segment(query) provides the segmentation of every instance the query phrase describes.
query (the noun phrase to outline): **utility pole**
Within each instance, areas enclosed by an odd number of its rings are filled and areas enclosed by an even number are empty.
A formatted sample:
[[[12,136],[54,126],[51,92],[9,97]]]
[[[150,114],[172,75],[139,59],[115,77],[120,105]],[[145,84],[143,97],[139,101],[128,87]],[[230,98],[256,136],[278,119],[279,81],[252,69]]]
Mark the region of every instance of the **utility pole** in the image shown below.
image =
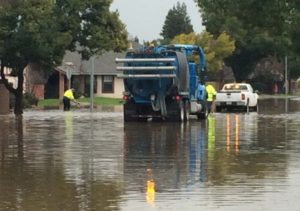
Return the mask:
[[[93,112],[94,100],[94,68],[95,56],[92,56],[91,59],[91,65],[90,80],[90,110],[91,114]]]
[[[287,61],[287,56],[285,56],[285,94],[287,98],[289,88],[288,77],[288,71],[287,66],[288,68],[287,64],[288,66]]]
[[[66,74],[68,81],[68,89],[72,88],[71,87],[72,70],[74,65],[72,62],[65,62],[65,64],[64,64],[66,68]]]
[[[287,56],[285,56],[285,112],[288,113],[288,95],[287,97],[289,89],[288,76]]]

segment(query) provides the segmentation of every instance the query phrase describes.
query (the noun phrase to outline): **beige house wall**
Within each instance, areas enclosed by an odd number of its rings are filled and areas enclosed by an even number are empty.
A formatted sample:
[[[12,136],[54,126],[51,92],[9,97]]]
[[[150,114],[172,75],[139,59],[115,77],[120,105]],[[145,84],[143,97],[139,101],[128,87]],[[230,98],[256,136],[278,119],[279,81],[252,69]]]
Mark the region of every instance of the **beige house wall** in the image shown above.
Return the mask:
[[[42,83],[36,83],[32,82],[29,78],[29,72],[28,65],[24,70],[23,77],[24,75],[23,89],[23,93],[30,93],[32,94],[39,99],[44,99],[44,84]],[[8,82],[12,84],[13,88],[15,88],[16,89],[18,85],[18,77],[16,77],[10,76],[11,70],[12,72],[11,68],[6,68],[5,66],[4,71],[4,73]]]
[[[114,90],[117,97],[117,98],[121,98],[123,97],[124,87],[123,79],[121,78],[119,78],[115,77],[114,80]]]
[[[97,76],[97,90],[95,94],[96,96],[101,97],[119,98],[121,98],[123,97],[124,87],[123,83],[123,79],[122,79],[115,77],[114,78],[114,93],[102,93],[102,76]]]

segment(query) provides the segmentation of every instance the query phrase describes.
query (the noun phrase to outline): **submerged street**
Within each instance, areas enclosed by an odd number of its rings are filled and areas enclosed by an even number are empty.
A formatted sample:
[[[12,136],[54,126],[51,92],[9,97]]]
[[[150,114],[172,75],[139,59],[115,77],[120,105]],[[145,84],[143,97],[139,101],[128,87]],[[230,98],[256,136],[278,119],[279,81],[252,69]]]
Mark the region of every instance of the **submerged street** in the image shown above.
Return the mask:
[[[300,193],[300,100],[265,99],[259,101],[259,111],[248,113],[212,113],[207,120],[198,120],[192,117],[189,123],[153,122],[123,123],[122,107],[95,110],[93,114],[86,110],[73,110],[69,112],[58,110],[24,111],[23,120],[18,120],[12,115],[0,117],[0,210],[45,211],[64,210],[80,211],[97,210],[120,210],[125,211],[170,210],[174,211],[213,210],[299,210],[300,204],[298,197]]]

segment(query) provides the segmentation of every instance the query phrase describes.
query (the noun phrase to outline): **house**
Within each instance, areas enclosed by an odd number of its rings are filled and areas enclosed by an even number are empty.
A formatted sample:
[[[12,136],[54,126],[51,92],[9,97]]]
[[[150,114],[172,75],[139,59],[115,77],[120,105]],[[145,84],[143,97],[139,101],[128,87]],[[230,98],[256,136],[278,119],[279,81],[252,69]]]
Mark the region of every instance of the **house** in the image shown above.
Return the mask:
[[[4,67],[4,73],[5,77],[8,81],[13,87],[14,88],[18,87],[17,86],[17,78],[12,76],[11,75],[12,69],[10,68]],[[1,75],[0,78],[1,80]]]
[[[75,88],[77,96],[79,95],[90,96],[90,80],[92,68],[94,69],[94,96],[117,98],[122,98],[122,94],[124,90],[123,81],[122,79],[117,77],[117,75],[115,58],[120,57],[125,57],[126,52],[119,53],[107,52],[101,55],[90,58],[88,61],[82,60],[80,53],[67,51],[63,59],[62,65],[57,67],[47,75],[40,68],[40,66],[32,63],[27,66],[24,71],[24,93],[31,93],[39,99],[62,98],[65,90],[70,87]],[[17,82],[17,77],[11,76],[11,70],[7,68],[5,71],[6,76],[10,83],[16,88]],[[133,41],[132,43],[133,49],[138,49],[143,46]]]
[[[90,80],[92,69],[94,69],[94,95],[97,96],[117,98],[121,98],[123,90],[123,83],[122,79],[116,78],[117,75],[115,59],[117,57],[124,57],[126,53],[117,53],[109,52],[102,55],[98,57],[93,57],[86,61],[82,60],[79,54],[75,52],[67,52],[63,60],[62,65],[57,67],[55,73],[49,77],[48,81],[45,86],[45,98],[51,98],[56,97],[62,98],[64,90],[70,87],[68,86],[75,88],[77,93],[81,95],[90,96]]]
[[[90,96],[90,79],[92,70],[94,70],[94,96],[108,97],[115,98],[122,98],[122,94],[124,90],[123,80],[117,77],[117,75],[115,58],[120,57],[125,57],[125,52],[121,53],[107,52],[101,55],[90,58],[88,61],[82,60],[80,54],[76,52],[71,52],[67,51],[63,59],[62,65],[55,68],[55,70],[49,78],[45,84],[44,91],[44,98],[62,98],[65,90],[69,87],[74,87],[78,95]],[[141,47],[141,45],[137,43],[133,43],[134,49],[137,49]]]

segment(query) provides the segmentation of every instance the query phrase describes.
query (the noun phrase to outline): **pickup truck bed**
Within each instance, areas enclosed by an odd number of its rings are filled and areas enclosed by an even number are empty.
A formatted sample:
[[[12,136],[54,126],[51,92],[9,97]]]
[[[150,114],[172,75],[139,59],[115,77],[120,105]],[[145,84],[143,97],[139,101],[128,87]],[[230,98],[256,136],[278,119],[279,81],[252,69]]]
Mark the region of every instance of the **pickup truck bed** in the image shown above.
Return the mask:
[[[217,93],[215,103],[216,107],[216,111],[219,112],[223,110],[243,110],[247,111],[251,110],[253,111],[257,111],[258,105],[258,97],[257,93],[254,92],[250,84],[244,83],[228,83],[230,84],[225,84],[221,90]]]

